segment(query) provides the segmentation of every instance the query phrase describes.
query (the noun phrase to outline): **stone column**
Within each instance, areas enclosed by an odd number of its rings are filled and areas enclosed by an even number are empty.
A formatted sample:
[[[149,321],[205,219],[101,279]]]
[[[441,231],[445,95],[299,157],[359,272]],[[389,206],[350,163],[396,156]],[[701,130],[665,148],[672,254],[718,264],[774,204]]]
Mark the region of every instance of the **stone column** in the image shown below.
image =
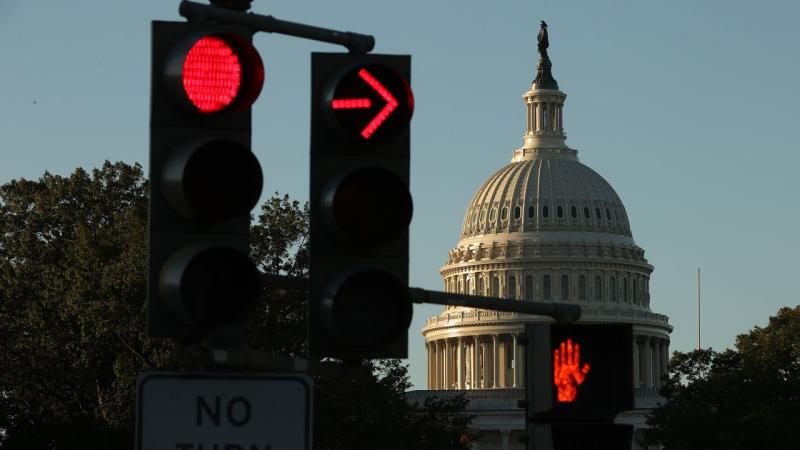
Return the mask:
[[[492,388],[498,388],[499,386],[498,380],[499,376],[499,368],[500,362],[498,346],[498,335],[494,334],[492,337],[492,344],[493,342],[492,351],[493,372],[492,375]]]
[[[444,352],[442,360],[442,389],[450,389],[450,341],[445,338],[444,341]]]
[[[510,450],[510,430],[500,430],[501,438],[501,450]]]
[[[481,381],[481,387],[485,389],[489,387],[489,369],[492,367],[488,364],[489,362],[489,345],[485,342],[481,342],[481,375],[483,378]]]
[[[517,387],[523,387],[526,385],[525,378],[525,351],[518,350],[517,355],[519,358],[519,362],[517,365],[515,361],[515,366],[518,366],[519,373],[517,381],[518,382]]]
[[[427,369],[426,373],[427,377],[426,383],[427,389],[431,390],[431,372],[432,368],[431,361],[431,356],[432,352],[431,347],[426,341],[426,359]]]
[[[432,389],[438,389],[438,378],[439,374],[438,359],[439,352],[438,347],[438,341],[433,341],[431,342],[433,349],[432,362],[433,362],[432,385]]]
[[[439,340],[434,341],[435,352],[434,356],[435,368],[435,372],[434,381],[435,389],[441,389],[441,378],[442,374],[441,365],[441,344]]]
[[[639,363],[640,365],[639,348],[638,337],[634,336],[633,343],[633,368],[634,372],[633,377],[634,383],[634,387],[639,387],[641,383],[640,376],[639,377],[640,372]]]
[[[660,378],[662,373],[661,360],[661,345],[660,343],[661,339],[657,338],[654,341],[654,349],[655,353],[654,362],[656,370],[655,369],[654,383],[654,387],[660,387]]]
[[[652,367],[651,382],[653,387],[658,387],[659,369],[659,360],[657,342],[657,338],[650,338],[651,354],[651,363]]]
[[[479,388],[480,369],[479,362],[479,353],[480,351],[479,338],[477,335],[473,337],[473,350],[472,355],[473,359],[472,370],[472,379],[471,381],[473,389]]]
[[[535,114],[534,110],[534,106],[529,98],[526,105],[527,113],[527,132],[529,133],[534,130],[534,118]]]
[[[499,382],[499,387],[504,388],[508,388],[508,368],[510,360],[509,349],[508,343],[501,341],[500,344],[500,359]]]
[[[458,389],[464,389],[464,371],[463,344],[462,337],[458,337],[457,358],[456,366],[457,364]]]
[[[653,387],[653,375],[652,377],[653,369],[653,359],[650,355],[650,338],[645,336],[644,341],[642,346],[644,351],[644,378],[643,387]]]
[[[517,338],[518,340],[518,334],[513,332],[512,337],[512,342],[513,350],[512,348],[513,356],[513,372],[512,387],[516,388],[519,384],[520,367],[519,366],[519,352]]]

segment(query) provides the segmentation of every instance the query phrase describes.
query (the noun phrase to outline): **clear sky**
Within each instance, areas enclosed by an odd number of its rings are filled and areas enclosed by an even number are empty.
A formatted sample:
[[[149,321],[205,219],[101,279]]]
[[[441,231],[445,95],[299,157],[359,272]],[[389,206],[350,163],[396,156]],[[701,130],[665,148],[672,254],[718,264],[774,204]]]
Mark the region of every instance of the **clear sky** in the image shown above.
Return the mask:
[[[438,270],[458,238],[463,214],[473,193],[490,174],[510,161],[511,152],[522,144],[525,114],[521,97],[535,75],[537,26],[542,18],[549,24],[553,73],[568,96],[563,116],[570,146],[579,150],[579,158],[611,182],[626,206],[635,239],[655,268],[651,282],[652,310],[668,315],[673,326],[671,350],[690,350],[696,345],[696,269],[703,267],[703,346],[732,347],[736,335],[765,322],[782,305],[798,305],[797,280],[799,241],[797,121],[800,117],[800,2],[711,0],[629,1],[594,0],[480,1],[254,0],[253,11],[292,21],[375,35],[377,53],[411,54],[416,110],[412,125],[412,192],[416,210],[411,229],[411,284],[441,290]],[[95,168],[105,160],[147,163],[150,20],[179,20],[176,0],[100,1],[0,0],[0,184],[19,177],[38,178],[45,170],[66,175],[78,167]],[[285,36],[261,34],[255,40],[266,66],[266,85],[254,109],[253,148],[265,172],[265,195],[278,190],[302,201],[308,198],[309,75],[310,51],[343,51],[339,47]],[[410,341],[412,382],[419,388],[425,388],[424,344],[419,332],[426,318],[442,307],[416,306]]]

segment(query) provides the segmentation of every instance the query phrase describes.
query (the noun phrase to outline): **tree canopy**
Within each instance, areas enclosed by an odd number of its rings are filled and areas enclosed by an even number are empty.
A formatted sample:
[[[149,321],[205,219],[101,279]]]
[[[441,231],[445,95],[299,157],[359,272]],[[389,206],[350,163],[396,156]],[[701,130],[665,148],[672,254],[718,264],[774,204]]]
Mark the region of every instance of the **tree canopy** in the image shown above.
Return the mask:
[[[0,186],[0,447],[35,449],[119,449],[132,448],[136,377],[144,371],[177,369],[171,341],[147,337],[144,325],[148,183],[140,166],[106,162],[102,167],[88,172],[80,168],[66,178],[46,173],[38,181],[16,180]],[[402,397],[409,385],[407,368],[397,360],[365,362],[374,376],[360,380],[315,377],[314,398],[314,442],[317,449],[402,448],[466,449],[462,436],[471,436],[463,398],[432,400],[421,405],[409,404]],[[306,244],[308,235],[308,207],[276,194],[262,206],[251,232],[251,254],[262,272],[307,276]],[[263,305],[253,316],[248,338],[252,349],[287,355],[305,355],[307,294],[266,288]]]
[[[798,449],[798,431],[800,427],[800,306],[781,308],[765,328],[758,327],[737,337],[735,348],[719,352],[709,349],[698,350],[686,353],[676,352],[671,359],[669,374],[661,391],[667,402],[654,411],[648,422],[653,428],[647,433],[647,440],[652,443],[663,443],[667,449]]]

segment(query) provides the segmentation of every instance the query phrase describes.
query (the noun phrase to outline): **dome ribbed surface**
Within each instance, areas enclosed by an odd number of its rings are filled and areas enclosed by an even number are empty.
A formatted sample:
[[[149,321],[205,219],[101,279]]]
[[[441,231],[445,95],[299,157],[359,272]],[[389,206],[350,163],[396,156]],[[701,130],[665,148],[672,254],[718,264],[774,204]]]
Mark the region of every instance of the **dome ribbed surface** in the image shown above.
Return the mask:
[[[621,200],[609,183],[595,171],[574,159],[564,158],[537,158],[529,160],[514,162],[502,168],[494,174],[481,186],[473,197],[465,215],[462,232],[462,238],[498,233],[538,231],[586,231],[616,234],[631,237],[628,218]]]

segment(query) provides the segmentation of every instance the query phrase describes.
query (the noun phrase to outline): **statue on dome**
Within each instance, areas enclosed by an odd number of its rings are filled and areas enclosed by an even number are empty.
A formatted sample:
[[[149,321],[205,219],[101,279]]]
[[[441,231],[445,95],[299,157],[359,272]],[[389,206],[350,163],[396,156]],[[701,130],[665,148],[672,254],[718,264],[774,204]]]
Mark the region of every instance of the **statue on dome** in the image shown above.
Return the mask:
[[[549,40],[548,35],[547,26],[546,22],[542,20],[537,38],[538,42],[538,50],[542,59],[547,60],[549,59],[547,52],[547,48],[549,47]]]

